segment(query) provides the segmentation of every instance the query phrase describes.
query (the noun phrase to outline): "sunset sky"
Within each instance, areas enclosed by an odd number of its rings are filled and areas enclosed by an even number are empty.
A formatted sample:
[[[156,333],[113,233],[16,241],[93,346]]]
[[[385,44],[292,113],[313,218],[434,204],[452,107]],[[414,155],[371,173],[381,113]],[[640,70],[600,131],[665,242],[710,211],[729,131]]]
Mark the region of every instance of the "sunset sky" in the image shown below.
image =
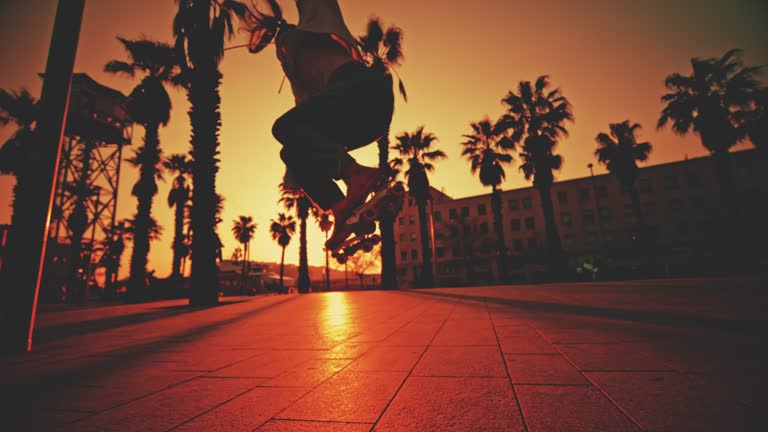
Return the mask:
[[[339,1],[352,34],[363,34],[368,17],[375,16],[403,28],[405,61],[399,72],[410,94],[407,105],[398,96],[391,137],[423,125],[438,138],[437,146],[446,152],[449,159],[438,164],[429,181],[453,198],[487,193],[460,155],[462,135],[469,132],[469,122],[503,114],[502,98],[522,80],[534,80],[540,75],[547,74],[572,103],[576,123],[567,125],[571,135],[556,148],[566,162],[556,177],[560,180],[588,176],[587,163],[594,162],[595,134],[608,130],[608,124],[629,119],[642,125],[641,138],[654,144],[650,165],[707,154],[695,136],[681,137],[654,128],[662,107],[663,79],[672,72],[690,73],[690,57],[722,56],[729,48],[742,48],[747,65],[768,64],[768,4],[763,0],[540,0],[536,1],[490,0],[458,1],[430,0],[343,0]],[[277,187],[284,169],[278,155],[279,145],[270,134],[272,122],[294,104],[288,85],[278,94],[283,74],[271,47],[254,57],[244,49],[229,50],[223,60],[221,162],[216,188],[226,199],[219,233],[225,245],[224,256],[229,257],[237,244],[231,232],[232,221],[240,215],[251,215],[259,225],[252,246],[252,260],[279,261],[280,249],[268,234],[269,220],[279,212]],[[109,60],[127,58],[115,36],[172,42],[171,24],[177,5],[171,0],[87,1],[75,69],[127,94],[139,82],[102,72]],[[0,32],[3,66],[0,75],[0,89],[18,89],[25,86],[37,97],[42,85],[36,73],[44,71],[56,0],[0,0]],[[152,243],[150,266],[160,278],[170,273],[173,216],[165,201],[172,181],[167,175],[153,206],[153,216],[165,227],[162,240]],[[188,151],[190,131],[185,94],[175,90],[170,124],[159,132],[165,155]],[[136,179],[136,171],[126,164],[121,181],[118,218],[134,215],[137,204],[129,192]],[[324,236],[310,220],[308,239],[310,265],[322,265]],[[0,223],[10,223],[12,177],[0,176]],[[504,190],[529,186],[515,164],[508,167]],[[362,164],[376,164],[375,144],[354,153]],[[294,1],[279,0],[290,22],[296,22]],[[286,262],[298,262],[297,238],[286,251]],[[144,130],[137,126],[134,131],[134,148],[140,145]],[[0,130],[0,143],[14,131],[10,125]],[[244,33],[227,43],[233,45],[247,42]]]

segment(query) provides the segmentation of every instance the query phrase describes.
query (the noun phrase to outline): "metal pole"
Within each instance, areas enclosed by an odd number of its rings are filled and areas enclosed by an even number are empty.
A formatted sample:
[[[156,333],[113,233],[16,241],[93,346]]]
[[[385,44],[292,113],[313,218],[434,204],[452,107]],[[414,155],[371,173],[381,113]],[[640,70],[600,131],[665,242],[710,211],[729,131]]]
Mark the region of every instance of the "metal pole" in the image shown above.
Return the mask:
[[[40,112],[35,132],[34,147],[25,161],[24,168],[28,181],[19,195],[14,216],[16,223],[9,236],[8,265],[3,267],[2,284],[5,312],[1,331],[5,333],[0,347],[5,351],[22,352],[31,350],[36,309],[45,255],[52,208],[56,190],[58,171],[72,75],[82,21],[85,0],[60,0],[58,4],[47,61],[40,101]]]
[[[435,247],[435,239],[434,220],[433,203],[431,199],[429,202],[430,209],[429,210],[430,235],[431,239],[432,259],[433,275],[433,282],[435,286],[439,286],[439,276],[437,270],[438,267],[437,262],[437,255]]]

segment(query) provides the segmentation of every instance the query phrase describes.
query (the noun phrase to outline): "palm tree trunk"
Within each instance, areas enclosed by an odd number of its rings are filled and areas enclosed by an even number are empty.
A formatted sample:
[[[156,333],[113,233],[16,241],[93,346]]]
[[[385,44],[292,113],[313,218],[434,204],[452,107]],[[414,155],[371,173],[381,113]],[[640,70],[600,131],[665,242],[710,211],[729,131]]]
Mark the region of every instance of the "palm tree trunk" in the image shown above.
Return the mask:
[[[426,200],[419,200],[418,205],[419,222],[421,238],[421,245],[423,261],[423,265],[420,285],[423,287],[434,287],[434,278],[432,264],[432,251],[430,247],[430,238],[428,226],[427,205]]]
[[[329,261],[329,252],[326,248],[325,253],[325,264],[326,278],[325,276],[326,282],[326,291],[330,291],[330,282]],[[326,242],[328,239],[328,231],[325,231]]]
[[[148,295],[146,282],[148,254],[150,247],[150,231],[152,224],[151,209],[154,196],[157,192],[157,186],[155,180],[159,158],[159,143],[158,130],[159,124],[147,124],[145,128],[145,139],[143,153],[143,158],[140,168],[140,177],[134,188],[134,194],[137,198],[137,211],[134,222],[134,242],[130,266],[130,277],[128,291],[130,300],[135,302],[145,299]]]
[[[381,243],[381,260],[382,262],[381,273],[382,289],[398,290],[398,283],[396,275],[396,247],[394,230],[395,222],[397,215],[383,212],[379,223],[382,240]],[[388,127],[385,133],[377,142],[379,155],[379,168],[383,170],[389,170],[389,149],[390,141],[389,137],[390,131]]]
[[[244,291],[245,287],[246,279],[246,268],[247,246],[245,242],[242,242],[243,248],[243,253],[241,270],[241,274],[240,293],[242,295]]]
[[[713,154],[720,191],[720,197],[722,209],[721,214],[721,222],[722,228],[720,231],[722,244],[729,249],[735,249],[743,237],[740,228],[736,196],[734,196],[734,190],[730,153],[727,151],[720,151]]]
[[[299,293],[309,293],[310,287],[310,280],[308,272],[307,241],[307,215],[303,215],[304,217],[300,219],[300,232],[299,257],[298,280],[297,282]]]
[[[550,269],[554,277],[559,277],[562,267],[562,248],[560,239],[555,221],[553,205],[551,197],[551,184],[546,184],[538,187],[542,203],[542,207],[544,215],[548,256],[550,265]]]
[[[174,278],[181,278],[181,264],[183,240],[184,207],[185,203],[178,200],[175,205],[174,230],[173,251],[172,272],[171,276]]]
[[[492,210],[494,218],[494,227],[497,238],[497,267],[499,280],[504,281],[507,279],[507,250],[504,239],[502,210],[501,197],[501,190],[494,185],[491,198]]]
[[[282,250],[280,268],[280,291],[281,293],[285,292],[284,283],[284,266],[285,246],[283,246]]]
[[[218,268],[216,260],[217,238],[215,231],[216,224],[216,208],[217,200],[215,179],[218,168],[218,134],[220,122],[220,100],[219,87],[221,76],[212,57],[209,62],[197,66],[191,73],[191,85],[187,96],[191,105],[189,113],[192,129],[191,149],[193,181],[193,204],[191,214],[192,244],[192,267],[190,281],[190,304],[198,306],[212,306],[218,304]]]

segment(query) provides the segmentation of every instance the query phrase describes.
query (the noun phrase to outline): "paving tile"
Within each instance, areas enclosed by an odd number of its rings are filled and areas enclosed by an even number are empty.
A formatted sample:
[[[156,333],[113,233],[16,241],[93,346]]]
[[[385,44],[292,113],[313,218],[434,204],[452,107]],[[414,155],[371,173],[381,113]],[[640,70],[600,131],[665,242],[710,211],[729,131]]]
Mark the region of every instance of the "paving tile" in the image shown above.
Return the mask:
[[[436,376],[459,377],[507,377],[503,359],[498,347],[494,346],[441,347],[430,346],[413,371],[413,376]]]
[[[562,353],[567,357],[582,371],[666,371],[672,369],[655,346],[651,344],[627,343],[619,344],[562,344],[558,346]]]
[[[587,385],[590,383],[566,359],[559,355],[506,355],[505,357],[510,377],[514,384],[556,384]]]
[[[5,430],[17,432],[36,432],[45,431],[53,429],[57,426],[63,427],[67,424],[91,415],[90,413],[74,411],[62,411],[46,409],[41,410],[39,406],[31,406],[23,411],[12,412],[3,416]]]
[[[595,372],[586,374],[592,380],[645,429],[655,431],[672,431],[676,432],[699,431],[751,431],[764,430],[765,418],[761,419],[753,410],[736,402],[733,394],[720,392],[716,387],[709,386],[699,377],[671,372]],[[762,414],[764,406],[759,408]]]
[[[361,371],[410,371],[416,363],[425,349],[418,347],[394,347],[383,346],[379,347],[374,347],[350,365],[350,369]]]
[[[225,379],[199,378],[95,415],[67,426],[64,430],[81,432],[136,431],[145,432],[166,431],[208,411],[259,384],[263,380],[249,379]]]
[[[524,430],[520,414],[511,386],[506,378],[450,378],[410,377],[387,409],[374,430],[379,431],[450,431],[473,432],[498,431],[511,432]]]
[[[365,331],[359,335],[349,340],[349,342],[379,342],[386,339],[396,331],[405,325],[405,321],[394,321],[390,322],[384,323],[369,330]]]
[[[260,432],[369,432],[374,423],[354,423],[332,422],[297,421],[283,420],[272,420],[257,430]]]
[[[314,359],[302,363],[290,369],[275,377],[264,382],[264,386],[291,387],[302,387],[311,388],[316,386],[349,364],[351,359]]]
[[[496,335],[489,319],[482,320],[448,320],[440,330],[432,343],[433,346],[458,346],[481,345],[497,345]]]
[[[381,345],[392,346],[427,346],[433,339],[438,330],[444,321],[414,321],[399,329],[381,342]]]
[[[630,331],[626,329],[542,329],[541,331],[553,344],[570,343],[616,343],[625,342],[646,341],[649,339],[649,335],[636,331]]]
[[[309,390],[302,388],[257,387],[245,393],[184,424],[173,431],[181,432],[238,431],[252,431],[269,420],[275,415],[303,396]]]
[[[322,351],[316,355],[317,358],[340,359],[353,359],[358,357],[377,344],[374,342],[345,342],[345,343],[338,345],[327,351]]]
[[[276,417],[280,419],[352,422],[375,422],[402,383],[406,376],[407,372],[365,372],[349,370],[345,370],[330,378]]]
[[[633,422],[629,419],[594,387],[564,386],[536,386],[522,385],[515,388],[528,428],[529,432],[612,432],[635,431],[639,430]]]
[[[511,326],[497,326],[496,332],[498,336],[498,340],[502,350],[506,354],[556,354],[557,352],[550,342],[548,341],[535,330],[529,327]]]
[[[274,350],[258,356],[212,372],[209,376],[222,377],[251,377],[272,378],[300,364],[317,355],[317,352],[312,350]]]

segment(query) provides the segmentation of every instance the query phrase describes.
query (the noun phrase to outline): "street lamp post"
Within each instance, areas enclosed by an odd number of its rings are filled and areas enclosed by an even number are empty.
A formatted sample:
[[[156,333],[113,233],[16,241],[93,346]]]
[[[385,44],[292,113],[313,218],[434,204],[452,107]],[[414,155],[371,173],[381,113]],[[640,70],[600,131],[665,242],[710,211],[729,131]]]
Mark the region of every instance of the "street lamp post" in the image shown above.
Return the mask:
[[[33,144],[35,149],[31,151],[24,162],[25,170],[35,174],[28,177],[30,182],[17,196],[16,214],[9,238],[7,262],[3,269],[3,306],[5,310],[1,331],[5,333],[0,344],[3,350],[19,352],[31,350],[36,309],[47,243],[47,236],[56,188],[61,148],[74,64],[81,26],[85,0],[59,0],[57,8],[39,104],[40,108]]]

